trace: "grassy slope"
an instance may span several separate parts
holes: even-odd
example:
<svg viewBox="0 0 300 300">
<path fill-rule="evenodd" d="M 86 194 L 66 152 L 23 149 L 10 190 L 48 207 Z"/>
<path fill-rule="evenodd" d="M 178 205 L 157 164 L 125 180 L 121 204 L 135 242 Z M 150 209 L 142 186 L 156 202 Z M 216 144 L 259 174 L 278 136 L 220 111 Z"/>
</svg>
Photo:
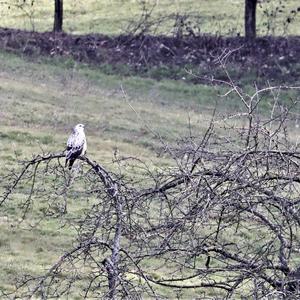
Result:
<svg viewBox="0 0 300 300">
<path fill-rule="evenodd" d="M 88 148 L 89 156 L 110 168 L 115 148 L 119 150 L 120 155 L 129 156 L 137 156 L 155 165 L 159 162 L 155 151 L 160 145 L 158 139 L 154 136 L 149 127 L 170 143 L 188 131 L 188 121 L 190 117 L 192 129 L 199 132 L 205 128 L 210 115 L 211 109 L 208 103 L 218 96 L 215 88 L 207 86 L 189 86 L 183 83 L 168 81 L 158 82 L 136 78 L 121 79 L 116 76 L 107 76 L 85 67 L 75 69 L 43 62 L 29 62 L 12 55 L 0 53 L 0 103 L 1 107 L 0 132 L 0 176 L 4 175 L 6 171 L 16 165 L 16 160 L 30 157 L 43 151 L 56 151 L 64 149 L 66 139 L 73 124 L 80 122 L 87 124 Z M 24 223 L 18 224 L 20 213 L 17 208 L 17 201 L 25 197 L 21 194 L 15 194 L 15 203 L 9 203 L 1 209 L 0 220 L 0 250 L 2 254 L 0 260 L 0 288 L 11 288 L 16 276 L 26 273 L 38 274 L 49 267 L 70 245 L 74 232 L 60 228 L 61 224 L 58 220 L 45 220 L 36 228 L 29 230 L 31 225 L 36 223 L 39 216 L 31 213 Z M 71 215 L 79 215 L 88 203 L 84 202 L 78 206 L 78 202 L 70 200 Z M 168 164 L 168 160 L 159 158 L 160 164 Z M 120 88 L 121 84 L 126 92 L 127 101 Z"/>
<path fill-rule="evenodd" d="M 61 62 L 51 63 L 44 60 L 36 61 L 28 61 L 16 56 L 0 52 L 0 115 L 0 176 L 4 175 L 6 171 L 16 165 L 17 159 L 29 158 L 34 153 L 63 150 L 71 127 L 78 122 L 85 123 L 89 146 L 88 155 L 111 170 L 114 152 L 118 148 L 120 156 L 136 156 L 152 165 L 169 165 L 168 159 L 157 157 L 155 150 L 160 148 L 160 142 L 153 132 L 160 136 L 167 142 L 172 143 L 180 136 L 188 134 L 190 129 L 195 133 L 201 134 L 206 128 L 216 100 L 222 108 L 221 113 L 225 111 L 225 107 L 235 112 L 239 106 L 232 95 L 228 98 L 221 98 L 217 95 L 224 92 L 223 88 L 203 85 L 189 85 L 183 82 L 167 80 L 161 81 L 131 77 L 122 78 L 117 76 L 109 76 L 85 66 Z M 0 288 L 11 289 L 16 277 L 24 273 L 38 274 L 49 267 L 70 245 L 75 233 L 71 230 L 62 229 L 59 220 L 46 219 L 36 228 L 29 230 L 31 225 L 35 224 L 40 217 L 34 213 L 29 215 L 25 222 L 19 224 L 20 212 L 17 207 L 17 201 L 24 198 L 24 194 L 16 194 L 14 202 L 2 208 L 0 215 L 0 250 L 2 254 L 0 258 Z M 69 201 L 70 211 L 66 218 L 80 215 L 89 204 L 84 200 L 79 203 L 75 199 Z M 267 110 L 272 107 L 266 102 L 264 109 Z M 286 96 L 295 99 L 295 93 Z M 190 295 L 196 295 L 196 291 L 189 291 Z"/>
<path fill-rule="evenodd" d="M 123 33 L 128 24 L 128 20 L 137 19 L 141 14 L 141 6 L 139 1 L 119 0 L 92 0 L 86 1 L 80 0 L 78 1 L 64 0 L 65 10 L 64 27 L 67 32 L 78 33 L 88 33 L 95 32 L 109 34 L 118 34 Z M 156 17 L 162 14 L 171 13 L 184 15 L 186 13 L 200 13 L 199 26 L 201 32 L 209 33 L 230 34 L 243 33 L 243 18 L 244 0 L 226 1 L 228 0 L 203 0 L 199 1 L 195 0 L 161 0 L 157 1 L 147 1 L 149 9 L 156 3 L 152 16 Z M 4 27 L 23 28 L 31 30 L 48 31 L 52 29 L 53 5 L 54 1 L 41 0 L 35 2 L 34 6 L 26 5 L 23 10 L 18 9 L 11 5 L 9 10 L 6 4 L 0 4 L 0 26 Z M 267 9 L 270 14 L 279 2 L 279 0 L 274 0 L 270 3 L 258 8 L 258 29 L 261 34 L 283 34 L 283 28 L 282 24 L 288 13 L 299 6 L 297 0 L 289 0 L 285 2 L 285 12 L 279 15 L 275 18 L 268 18 L 263 15 L 263 11 Z M 300 18 L 298 13 L 296 20 L 292 22 L 285 33 L 295 35 L 300 35 Z M 173 24 L 165 25 L 165 32 L 171 33 Z M 270 28 L 269 32 L 266 31 L 267 25 L 268 24 Z M 9 4 L 17 1 L 9 0 Z"/>
<path fill-rule="evenodd" d="M 157 82 L 152 80 L 145 80 L 137 78 L 118 78 L 118 76 L 107 76 L 89 68 L 70 69 L 49 64 L 28 62 L 24 62 L 15 56 L 0 54 L 1 64 L 1 85 L 0 90 L 1 112 L 2 116 L 1 121 L 2 136 L 5 140 L 12 139 L 16 144 L 25 140 L 47 145 L 64 148 L 65 136 L 69 131 L 71 125 L 80 122 L 86 123 L 88 135 L 96 137 L 88 143 L 92 144 L 97 142 L 97 138 L 106 143 L 105 150 L 101 144 L 102 151 L 109 151 L 116 146 L 116 139 L 121 150 L 136 152 L 136 147 L 142 147 L 155 148 L 157 142 L 152 139 L 151 130 L 145 128 L 145 124 L 150 124 L 151 128 L 163 137 L 168 137 L 173 140 L 187 131 L 188 113 L 194 121 L 201 120 L 200 106 L 207 105 L 217 97 L 217 93 L 214 88 L 206 86 L 189 86 L 183 83 L 168 81 Z M 92 149 L 96 147 L 90 147 L 90 155 L 96 154 Z M 97 152 L 98 157 L 103 158 L 102 152 Z M 29 154 L 23 148 L 23 154 Z M 30 152 L 33 149 L 30 143 Z M 40 134 L 45 131 L 45 135 Z"/>
</svg>

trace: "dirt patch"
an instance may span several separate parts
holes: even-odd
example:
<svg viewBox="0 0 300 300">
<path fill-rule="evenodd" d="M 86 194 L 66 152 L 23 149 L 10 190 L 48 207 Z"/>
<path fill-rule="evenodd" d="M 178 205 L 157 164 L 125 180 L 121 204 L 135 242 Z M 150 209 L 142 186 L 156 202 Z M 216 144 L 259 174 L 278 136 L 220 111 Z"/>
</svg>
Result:
<svg viewBox="0 0 300 300">
<path fill-rule="evenodd" d="M 0 47 L 5 50 L 32 56 L 56 56 L 69 57 L 80 62 L 88 63 L 94 66 L 109 65 L 114 66 L 118 71 L 120 66 L 125 66 L 131 73 L 146 74 L 151 70 L 165 67 L 173 70 L 187 67 L 191 67 L 198 70 L 201 75 L 211 75 L 216 68 L 215 58 L 229 50 L 240 49 L 229 56 L 228 63 L 238 79 L 244 72 L 253 74 L 254 78 L 272 79 L 287 82 L 299 82 L 300 62 L 300 37 L 267 37 L 259 38 L 252 44 L 247 44 L 243 37 L 233 37 L 229 38 L 210 36 L 174 38 L 162 36 L 130 36 L 126 35 L 111 37 L 98 34 L 80 35 L 72 35 L 64 33 L 55 33 L 49 32 L 41 33 L 7 29 L 0 29 Z M 182 74 L 177 72 L 165 72 L 163 76 L 180 79 Z"/>
</svg>

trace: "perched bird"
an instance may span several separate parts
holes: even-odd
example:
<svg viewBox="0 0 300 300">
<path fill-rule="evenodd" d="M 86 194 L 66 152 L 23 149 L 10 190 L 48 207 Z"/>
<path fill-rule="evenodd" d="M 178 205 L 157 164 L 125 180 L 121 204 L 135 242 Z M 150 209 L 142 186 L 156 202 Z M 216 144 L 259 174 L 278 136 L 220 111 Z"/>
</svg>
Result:
<svg viewBox="0 0 300 300">
<path fill-rule="evenodd" d="M 66 159 L 65 166 L 68 166 L 70 171 L 71 170 L 75 160 L 80 156 L 85 154 L 87 149 L 87 144 L 85 135 L 84 130 L 84 125 L 82 124 L 78 124 L 73 128 L 72 132 L 67 141 L 66 155 Z M 68 165 L 69 162 L 69 167 Z"/>
</svg>

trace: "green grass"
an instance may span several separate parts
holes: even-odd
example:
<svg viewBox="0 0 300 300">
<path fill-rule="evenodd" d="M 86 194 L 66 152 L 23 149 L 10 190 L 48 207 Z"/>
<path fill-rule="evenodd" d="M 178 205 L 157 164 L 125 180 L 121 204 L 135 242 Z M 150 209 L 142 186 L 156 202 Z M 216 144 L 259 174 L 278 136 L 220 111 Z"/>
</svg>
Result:
<svg viewBox="0 0 300 300">
<path fill-rule="evenodd" d="M 166 80 L 158 82 L 153 80 L 130 77 L 123 78 L 115 75 L 105 75 L 99 71 L 91 69 L 86 66 L 67 67 L 61 62 L 51 62 L 42 59 L 36 62 L 28 61 L 12 54 L 0 53 L 1 72 L 0 77 L 0 99 L 1 107 L 0 130 L 0 177 L 17 165 L 17 160 L 22 160 L 43 152 L 55 152 L 63 150 L 72 126 L 79 122 L 85 123 L 88 143 L 88 156 L 111 169 L 116 148 L 120 156 L 137 156 L 148 163 L 151 167 L 169 165 L 169 160 L 162 157 L 158 158 L 156 152 L 161 146 L 158 136 L 171 143 L 189 131 L 188 123 L 189 117 L 192 121 L 192 129 L 198 132 L 204 130 L 207 125 L 212 109 L 209 102 L 211 98 L 218 97 L 214 87 L 188 85 Z M 41 274 L 51 266 L 71 245 L 71 241 L 77 234 L 70 228 L 61 228 L 63 221 L 80 216 L 91 203 L 79 198 L 78 191 L 74 191 L 68 205 L 68 215 L 61 221 L 48 217 L 43 219 L 42 214 L 47 207 L 46 203 L 37 199 L 35 206 L 30 208 L 25 221 L 20 223 L 23 211 L 18 205 L 27 198 L 28 186 L 24 185 L 19 188 L 13 199 L 1 207 L 0 220 L 0 250 L 2 254 L 0 261 L 0 289 L 11 291 L 17 278 L 26 273 Z"/>
<path fill-rule="evenodd" d="M 225 0 L 203 0 L 199 1 L 195 0 L 162 0 L 156 1 L 146 1 L 148 11 L 154 7 L 152 14 L 152 18 L 156 19 L 163 15 L 170 14 L 179 15 L 191 14 L 194 16 L 191 20 L 195 32 L 229 35 L 243 34 L 243 28 L 244 0 L 227 1 Z M 128 26 L 130 21 L 139 19 L 142 12 L 142 6 L 139 1 L 121 0 L 93 0 L 85 1 L 81 0 L 77 1 L 64 0 L 64 28 L 66 32 L 78 34 L 87 33 L 121 34 Z M 0 26 L 41 31 L 51 31 L 53 24 L 53 9 L 54 1 L 40 0 L 42 1 L 35 1 L 32 7 L 29 0 L 23 9 L 17 8 L 13 5 L 17 1 L 9 0 L 10 6 L 6 4 L 1 4 L 0 9 Z M 274 0 L 268 3 L 258 7 L 257 21 L 259 34 L 274 34 L 279 35 L 283 34 L 300 35 L 300 18 L 299 13 L 285 30 L 283 23 L 292 10 L 296 10 L 299 5 L 298 0 L 293 0 L 283 1 L 285 6 L 282 13 L 275 14 L 275 17 L 268 17 L 264 11 L 274 15 L 276 7 L 280 1 Z M 174 34 L 174 20 L 170 20 L 166 22 L 165 21 L 156 33 Z"/>
<path fill-rule="evenodd" d="M 174 144 L 177 138 L 192 133 L 199 135 L 206 129 L 216 102 L 218 109 L 217 118 L 229 111 L 238 111 L 242 108 L 236 97 L 219 97 L 227 91 L 222 87 L 206 85 L 193 85 L 180 81 L 164 80 L 158 81 L 129 76 L 108 75 L 99 70 L 75 63 L 69 60 L 65 62 L 61 60 L 53 61 L 43 58 L 32 61 L 10 54 L 0 52 L 0 100 L 1 106 L 0 117 L 0 174 L 1 178 L 9 170 L 17 165 L 17 160 L 22 160 L 42 152 L 55 152 L 63 150 L 71 128 L 75 123 L 85 123 L 88 143 L 88 156 L 102 164 L 111 171 L 115 167 L 112 163 L 116 149 L 121 157 L 137 157 L 147 163 L 151 169 L 170 165 L 170 160 L 165 157 L 157 157 L 157 151 L 162 145 L 160 138 L 167 143 Z M 0 250 L 2 254 L 0 261 L 0 289 L 12 290 L 16 278 L 26 273 L 41 274 L 55 262 L 71 245 L 71 241 L 77 235 L 71 227 L 62 227 L 63 223 L 82 215 L 92 203 L 80 198 L 80 189 L 70 191 L 71 195 L 68 205 L 68 213 L 61 221 L 49 217 L 43 218 L 43 213 L 47 207 L 45 202 L 37 200 L 35 206 L 29 210 L 26 220 L 20 223 L 22 211 L 18 204 L 26 198 L 29 187 L 25 185 L 20 187 L 13 199 L 0 208 Z M 204 296 L 193 290 L 186 293 L 187 297 Z M 144 170 L 137 167 L 131 172 L 136 176 L 142 175 Z M 269 110 L 270 104 L 266 98 L 264 114 Z M 298 96 L 292 92 L 285 95 L 286 98 Z M 231 132 L 222 131 L 222 135 L 230 137 Z M 155 272 L 155 276 L 162 276 L 161 272 Z M 248 92 L 254 89 L 246 85 Z M 145 264 L 153 264 L 158 262 L 149 261 Z M 161 291 L 167 293 L 166 288 Z"/>
<path fill-rule="evenodd" d="M 152 134 L 149 129 L 145 130 L 145 126 L 149 124 L 154 131 L 164 136 L 165 124 L 169 123 L 168 129 L 174 137 L 182 134 L 186 129 L 189 110 L 192 118 L 201 118 L 200 108 L 213 106 L 218 94 L 214 87 L 194 85 L 188 85 L 183 82 L 177 82 L 169 80 L 157 81 L 135 77 L 122 78 L 115 75 L 108 76 L 98 71 L 84 67 L 65 69 L 58 64 L 25 62 L 14 56 L 1 53 L 0 58 L 2 62 L 2 74 L 0 92 L 3 118 L 1 122 L 2 126 L 13 126 L 16 121 L 26 130 L 27 126 L 38 132 L 54 128 L 52 139 L 56 139 L 55 134 L 67 134 L 72 124 L 82 121 L 86 123 L 89 134 L 97 134 L 104 140 L 110 140 L 118 135 L 121 140 L 146 137 L 151 139 Z M 32 135 L 27 137 L 13 130 L 10 136 L 12 140 L 24 139 L 29 140 L 36 139 Z M 47 143 L 47 133 L 40 142 Z M 2 133 L 2 137 L 7 140 L 7 133 Z M 121 131 L 127 133 L 121 136 Z M 51 114 L 47 115 L 50 110 Z"/>
</svg>

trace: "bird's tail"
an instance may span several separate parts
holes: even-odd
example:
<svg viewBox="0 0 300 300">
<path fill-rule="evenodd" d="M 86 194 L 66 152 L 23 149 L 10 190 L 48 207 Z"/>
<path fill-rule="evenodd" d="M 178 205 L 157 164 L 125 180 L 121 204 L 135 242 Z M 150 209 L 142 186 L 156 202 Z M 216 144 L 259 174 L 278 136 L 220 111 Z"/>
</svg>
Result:
<svg viewBox="0 0 300 300">
<path fill-rule="evenodd" d="M 70 159 L 69 161 L 69 165 L 68 169 L 71 170 L 73 165 L 75 161 L 75 159 Z"/>
</svg>

